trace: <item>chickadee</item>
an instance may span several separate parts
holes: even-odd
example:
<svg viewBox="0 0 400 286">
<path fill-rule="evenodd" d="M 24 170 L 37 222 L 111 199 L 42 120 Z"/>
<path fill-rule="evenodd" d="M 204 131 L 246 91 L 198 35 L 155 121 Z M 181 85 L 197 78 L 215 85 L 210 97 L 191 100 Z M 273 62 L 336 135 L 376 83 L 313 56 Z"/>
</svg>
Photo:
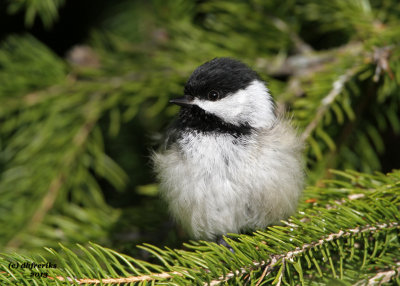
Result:
<svg viewBox="0 0 400 286">
<path fill-rule="evenodd" d="M 284 118 L 276 115 L 274 102 L 267 88 L 255 71 L 239 61 L 229 58 L 215 58 L 197 68 L 191 75 L 184 88 L 184 97 L 170 100 L 181 107 L 179 114 L 167 132 L 164 146 L 153 157 L 156 172 L 160 181 L 161 193 L 168 203 L 171 214 L 194 239 L 215 240 L 220 241 L 222 235 L 229 233 L 242 233 L 264 228 L 286 218 L 295 212 L 298 200 L 303 188 L 304 178 L 302 155 L 303 144 L 294 130 Z"/>
</svg>

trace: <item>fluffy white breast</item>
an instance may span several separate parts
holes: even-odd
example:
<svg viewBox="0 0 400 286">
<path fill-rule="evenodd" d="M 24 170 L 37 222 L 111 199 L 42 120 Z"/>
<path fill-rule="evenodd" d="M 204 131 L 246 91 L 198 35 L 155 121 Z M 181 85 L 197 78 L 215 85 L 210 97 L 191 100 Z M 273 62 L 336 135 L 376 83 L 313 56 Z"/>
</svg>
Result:
<svg viewBox="0 0 400 286">
<path fill-rule="evenodd" d="M 223 234 L 260 229 L 286 218 L 294 212 L 303 187 L 303 167 L 301 155 L 302 144 L 291 127 L 283 121 L 276 121 L 272 128 L 264 128 L 251 135 L 236 139 L 228 134 L 220 134 L 188 133 L 172 145 L 171 148 L 161 153 L 156 153 L 153 158 L 160 181 L 162 194 L 169 204 L 170 211 L 175 218 L 194 238 L 212 240 Z"/>
<path fill-rule="evenodd" d="M 193 103 L 197 105 L 204 110 L 217 116 L 227 122 L 235 125 L 239 125 L 247 123 L 255 128 L 259 128 L 271 126 L 275 119 L 273 101 L 267 88 L 263 82 L 259 80 L 254 80 L 247 88 L 240 90 L 221 99 L 216 101 L 203 100 L 196 98 Z"/>
</svg>

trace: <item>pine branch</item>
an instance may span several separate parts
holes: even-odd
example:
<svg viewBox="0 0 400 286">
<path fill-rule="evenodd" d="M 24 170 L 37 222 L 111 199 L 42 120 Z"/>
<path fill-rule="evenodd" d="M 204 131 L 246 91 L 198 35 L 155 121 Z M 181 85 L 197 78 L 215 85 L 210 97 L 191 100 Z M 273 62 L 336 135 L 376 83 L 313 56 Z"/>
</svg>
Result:
<svg viewBox="0 0 400 286">
<path fill-rule="evenodd" d="M 78 284 L 111 284 L 134 282 L 154 282 L 195 283 L 216 285 L 247 277 L 256 281 L 275 281 L 278 285 L 285 282 L 288 277 L 297 281 L 304 279 L 307 272 L 318 273 L 320 277 L 336 277 L 343 278 L 343 268 L 356 268 L 370 274 L 369 269 L 374 269 L 374 263 L 391 259 L 391 255 L 397 255 L 399 241 L 391 238 L 400 230 L 399 219 L 398 181 L 400 177 L 400 171 L 385 176 L 381 174 L 373 175 L 359 173 L 352 171 L 346 172 L 334 171 L 343 179 L 329 180 L 324 188 L 313 187 L 307 190 L 306 197 L 314 197 L 313 205 L 305 208 L 287 222 L 285 226 L 273 226 L 264 231 L 259 231 L 252 236 L 244 235 L 237 235 L 237 239 L 226 238 L 234 253 L 222 246 L 207 242 L 196 242 L 186 245 L 190 250 L 163 250 L 151 245 L 141 246 L 159 259 L 161 266 L 141 261 L 93 244 L 89 248 L 79 247 L 81 253 L 79 257 L 70 250 L 62 246 L 65 256 L 49 248 L 53 257 L 61 262 L 61 267 L 49 271 L 49 276 L 60 281 L 67 281 Z M 9 272 L 8 267 L 9 261 L 27 262 L 32 259 L 9 254 L 0 260 L 0 265 L 6 272 L 0 275 L 5 280 L 9 274 L 18 282 L 25 274 L 17 271 Z M 319 264 L 323 256 L 329 265 Z M 352 255 L 357 255 L 360 259 L 352 260 Z M 289 270 L 298 274 L 288 276 Z M 384 244 L 379 237 L 386 237 Z M 333 273 L 328 276 L 329 268 Z M 384 265 L 378 264 L 381 270 Z M 355 279 L 361 281 L 356 274 Z M 305 267 L 306 260 L 309 266 Z M 328 201 L 331 205 L 326 207 Z"/>
<path fill-rule="evenodd" d="M 41 204 L 32 217 L 30 222 L 27 225 L 27 231 L 34 231 L 38 225 L 42 222 L 43 218 L 52 207 L 57 197 L 59 190 L 62 186 L 65 181 L 65 176 L 61 172 L 50 184 L 49 189 L 47 193 L 44 197 Z M 21 243 L 16 236 L 13 240 L 9 241 L 6 247 L 14 248 L 18 248 Z"/>
<path fill-rule="evenodd" d="M 346 73 L 339 77 L 332 85 L 332 89 L 321 101 L 320 107 L 318 109 L 315 116 L 312 121 L 308 124 L 301 135 L 303 140 L 306 140 L 311 134 L 320 122 L 324 115 L 329 110 L 330 106 L 335 100 L 338 95 L 340 95 L 345 85 L 356 73 L 359 69 L 358 65 L 347 70 Z"/>
<path fill-rule="evenodd" d="M 388 283 L 393 280 L 394 276 L 399 277 L 400 269 L 400 262 L 396 262 L 397 267 L 394 270 L 380 271 L 374 276 L 370 278 L 367 280 L 361 280 L 354 284 L 352 285 L 355 286 L 370 286 L 381 285 L 384 283 Z"/>
<path fill-rule="evenodd" d="M 341 230 L 337 233 L 330 234 L 326 237 L 314 242 L 305 244 L 301 247 L 283 254 L 273 255 L 270 257 L 268 261 L 255 262 L 251 268 L 242 268 L 233 272 L 228 273 L 224 276 L 210 282 L 211 285 L 218 285 L 236 276 L 242 275 L 258 268 L 264 267 L 264 272 L 266 273 L 262 278 L 269 275 L 276 267 L 280 266 L 284 267 L 286 261 L 293 261 L 293 259 L 303 254 L 311 249 L 316 249 L 335 240 L 345 237 L 355 236 L 356 234 L 363 233 L 373 233 L 380 230 L 391 230 L 400 229 L 400 226 L 398 222 L 391 222 L 389 223 L 379 224 L 371 226 L 359 227 L 345 230 Z M 278 276 L 278 281 L 277 285 L 280 285 L 284 271 Z M 390 277 L 394 275 L 388 276 Z"/>
<path fill-rule="evenodd" d="M 360 122 L 360 118 L 362 118 L 365 109 L 370 103 L 372 98 L 376 95 L 377 87 L 376 83 L 371 82 L 366 94 L 358 104 L 354 112 L 355 116 L 354 120 L 347 122 L 341 131 L 337 141 L 335 150 L 330 151 L 326 156 L 326 167 L 327 169 L 326 174 L 328 174 L 330 168 L 334 168 L 335 155 L 337 158 L 338 151 L 345 143 L 353 133 L 357 126 Z M 323 177 L 328 178 L 328 176 L 326 175 Z"/>
<path fill-rule="evenodd" d="M 22 11 L 20 10 L 25 10 L 25 26 L 31 27 L 34 23 L 37 14 L 41 20 L 46 28 L 50 28 L 53 23 L 57 20 L 58 16 L 58 9 L 63 5 L 65 0 L 48 0 L 34 1 L 23 0 L 19 1 L 9 1 L 8 8 L 8 12 L 13 14 Z"/>
<path fill-rule="evenodd" d="M 60 169 L 60 173 L 53 179 L 47 192 L 44 196 L 40 205 L 33 214 L 24 231 L 33 232 L 41 223 L 46 215 L 52 208 L 57 197 L 59 190 L 67 179 L 68 173 L 70 168 L 73 167 L 73 162 L 81 155 L 83 146 L 86 142 L 91 131 L 95 125 L 99 115 L 96 111 L 95 105 L 101 98 L 101 94 L 96 94 L 88 101 L 86 109 L 89 111 L 86 115 L 86 119 L 81 127 L 73 138 L 73 142 L 74 146 L 72 151 L 64 156 Z M 16 234 L 13 239 L 9 241 L 6 247 L 14 248 L 18 248 L 22 242 Z"/>
</svg>

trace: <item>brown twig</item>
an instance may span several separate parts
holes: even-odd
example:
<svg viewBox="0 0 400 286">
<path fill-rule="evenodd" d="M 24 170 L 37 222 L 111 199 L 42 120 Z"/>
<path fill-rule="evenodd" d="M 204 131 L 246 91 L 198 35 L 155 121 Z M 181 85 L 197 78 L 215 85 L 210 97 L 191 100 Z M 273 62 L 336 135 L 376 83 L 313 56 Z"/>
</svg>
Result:
<svg viewBox="0 0 400 286">
<path fill-rule="evenodd" d="M 282 263 L 281 261 L 282 267 L 282 271 L 280 271 L 280 273 L 277 284 L 275 285 L 279 286 L 281 285 L 283 274 L 284 276 L 285 268 L 285 258 L 282 258 Z"/>
<path fill-rule="evenodd" d="M 267 274 L 268 273 L 272 270 L 266 266 L 265 268 L 264 266 L 264 270 L 261 276 L 257 282 L 255 286 L 259 286 L 260 285 L 262 281 L 265 277 Z"/>
<path fill-rule="evenodd" d="M 382 285 L 382 284 L 390 282 L 395 275 L 399 276 L 400 270 L 400 264 L 398 261 L 397 263 L 397 267 L 393 270 L 381 271 L 366 281 L 367 280 L 363 280 L 356 282 L 358 283 L 353 284 L 353 286 L 369 286 Z"/>
<path fill-rule="evenodd" d="M 345 54 L 351 56 L 355 56 L 362 53 L 362 44 L 357 42 L 353 42 L 343 46 L 323 52 L 300 52 L 283 58 L 277 57 L 273 62 L 261 58 L 257 59 L 257 64 L 258 68 L 265 70 L 267 74 L 274 77 L 287 76 L 293 79 L 297 79 L 309 76 L 325 68 L 327 63 L 332 63 L 338 60 L 338 55 Z"/>
<path fill-rule="evenodd" d="M 175 271 L 174 272 L 166 273 L 168 272 L 163 273 L 146 275 L 139 276 L 135 276 L 119 278 L 109 278 L 98 280 L 100 279 L 90 279 L 86 278 L 82 279 L 69 278 L 69 277 L 65 278 L 61 276 L 57 276 L 56 278 L 60 281 L 65 281 L 74 282 L 78 284 L 89 284 L 93 285 L 102 284 L 110 284 L 133 283 L 147 281 L 151 281 L 159 279 L 168 279 L 173 278 L 174 275 L 183 276 L 183 274 L 179 272 Z M 49 277 L 50 279 L 54 279 L 55 278 Z"/>
<path fill-rule="evenodd" d="M 298 52 L 304 54 L 311 53 L 314 49 L 308 44 L 296 33 L 293 30 L 286 22 L 279 18 L 275 17 L 273 19 L 272 17 L 272 22 L 275 26 L 275 27 L 284 32 L 288 33 L 295 47 Z"/>
</svg>

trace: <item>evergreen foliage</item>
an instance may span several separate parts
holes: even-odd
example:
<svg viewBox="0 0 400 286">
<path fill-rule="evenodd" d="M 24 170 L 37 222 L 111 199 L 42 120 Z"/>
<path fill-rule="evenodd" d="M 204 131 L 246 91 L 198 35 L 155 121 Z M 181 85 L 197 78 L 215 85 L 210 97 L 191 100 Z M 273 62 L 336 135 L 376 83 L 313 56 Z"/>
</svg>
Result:
<svg viewBox="0 0 400 286">
<path fill-rule="evenodd" d="M 30 34 L 12 35 L 0 43 L 0 242 L 2 249 L 0 278 L 1 284 L 39 285 L 94 284 L 105 278 L 102 283 L 167 283 L 176 284 L 283 285 L 378 285 L 379 280 L 400 284 L 399 208 L 400 172 L 378 173 L 399 167 L 397 156 L 400 133 L 400 6 L 395 0 L 269 1 L 193 1 L 170 0 L 166 1 L 116 1 L 84 45 L 73 47 L 64 59 Z M 216 56 L 233 56 L 254 67 L 266 81 L 280 109 L 288 110 L 307 143 L 308 186 L 301 201 L 298 213 L 280 226 L 273 226 L 250 235 L 233 235 L 229 241 L 235 252 L 213 243 L 193 241 L 180 246 L 181 235 L 164 230 L 169 227 L 164 209 L 156 197 L 157 191 L 147 157 L 153 139 L 148 137 L 162 130 L 179 109 L 167 105 L 168 99 L 181 95 L 184 82 L 196 66 Z M 39 19 L 49 30 L 57 19 L 59 10 L 67 1 L 7 1 L 9 13 L 24 12 L 26 26 L 33 25 Z M 30 277 L 31 270 L 9 269 L 10 262 L 41 262 L 57 263 L 57 268 L 45 269 L 50 278 Z M 151 241 L 135 250 L 131 245 Z"/>
<path fill-rule="evenodd" d="M 39 16 L 44 26 L 48 28 L 51 26 L 58 17 L 58 10 L 63 4 L 65 0 L 22 0 L 16 1 L 8 0 L 9 3 L 8 8 L 8 12 L 13 14 L 21 11 L 25 11 L 25 24 L 28 26 L 32 26 L 34 22 L 36 17 Z"/>
<path fill-rule="evenodd" d="M 4 254 L 0 264 L 4 271 L 0 275 L 5 282 L 19 281 L 25 285 L 31 285 L 35 282 L 62 285 L 59 281 L 91 285 L 104 279 L 103 283 L 166 282 L 176 285 L 206 284 L 215 285 L 227 282 L 231 285 L 241 285 L 247 283 L 262 285 L 277 284 L 297 285 L 302 284 L 319 285 L 324 284 L 341 285 L 364 284 L 375 279 L 382 278 L 400 282 L 398 274 L 399 269 L 400 243 L 398 236 L 400 215 L 399 211 L 400 201 L 398 196 L 400 171 L 386 175 L 382 174 L 368 175 L 351 171 L 346 172 L 334 171 L 341 179 L 327 181 L 325 187 L 309 187 L 305 195 L 308 199 L 301 207 L 298 214 L 290 219 L 281 226 L 274 226 L 262 231 L 258 231 L 252 235 L 234 235 L 236 239 L 228 239 L 229 244 L 233 247 L 234 253 L 224 246 L 202 241 L 195 241 L 185 244 L 187 250 L 171 249 L 161 249 L 155 246 L 146 244 L 139 247 L 153 254 L 158 260 L 158 264 L 138 260 L 92 243 L 86 247 L 79 245 L 76 249 L 78 254 L 61 245 L 61 251 L 47 248 L 51 255 L 47 259 L 40 257 L 40 263 L 57 261 L 57 268 L 45 269 L 52 279 L 40 277 L 30 277 L 30 269 L 13 272 L 8 269 L 9 263 L 37 262 L 28 257 L 14 254 Z"/>
</svg>

